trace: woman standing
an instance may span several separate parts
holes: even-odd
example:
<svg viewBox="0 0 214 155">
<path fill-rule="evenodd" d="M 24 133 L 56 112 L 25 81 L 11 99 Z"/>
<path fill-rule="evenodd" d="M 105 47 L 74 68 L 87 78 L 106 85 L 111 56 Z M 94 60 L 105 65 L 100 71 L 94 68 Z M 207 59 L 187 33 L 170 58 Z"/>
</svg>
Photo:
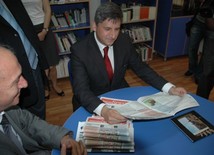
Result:
<svg viewBox="0 0 214 155">
<path fill-rule="evenodd" d="M 65 95 L 63 91 L 58 85 L 57 82 L 57 75 L 56 66 L 59 62 L 59 58 L 60 59 L 58 55 L 57 50 L 55 39 L 53 33 L 49 29 L 50 22 L 51 18 L 51 10 L 49 2 L 49 0 L 22 0 L 22 2 L 35 28 L 35 29 L 38 34 L 39 39 L 41 43 L 41 46 L 46 58 L 49 65 L 49 69 L 46 70 L 46 76 L 51 80 L 54 91 L 60 96 L 64 96 Z M 46 94 L 45 96 L 46 100 L 49 99 L 49 92 L 50 91 L 46 90 Z"/>
</svg>

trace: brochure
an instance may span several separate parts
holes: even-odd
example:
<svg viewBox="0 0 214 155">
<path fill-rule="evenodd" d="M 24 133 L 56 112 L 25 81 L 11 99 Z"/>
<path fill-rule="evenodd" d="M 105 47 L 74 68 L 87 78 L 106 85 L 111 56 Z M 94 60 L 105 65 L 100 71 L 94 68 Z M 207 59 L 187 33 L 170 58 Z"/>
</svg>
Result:
<svg viewBox="0 0 214 155">
<path fill-rule="evenodd" d="M 214 126 L 211 124 L 204 118 L 201 115 L 194 111 L 190 111 L 192 112 L 189 112 L 180 116 L 173 118 L 172 121 L 178 126 L 181 131 L 183 131 L 191 141 L 194 142 L 205 137 L 210 135 L 214 133 Z"/>
</svg>

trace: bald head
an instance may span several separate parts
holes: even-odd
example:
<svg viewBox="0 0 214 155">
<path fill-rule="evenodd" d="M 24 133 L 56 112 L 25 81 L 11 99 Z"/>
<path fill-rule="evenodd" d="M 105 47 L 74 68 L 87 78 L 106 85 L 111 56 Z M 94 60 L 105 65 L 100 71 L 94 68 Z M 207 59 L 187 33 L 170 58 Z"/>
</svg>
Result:
<svg viewBox="0 0 214 155">
<path fill-rule="evenodd" d="M 16 57 L 14 54 L 13 50 L 10 48 L 9 47 L 0 45 L 0 78 L 3 78 L 5 75 L 5 71 L 6 71 L 12 67 L 13 68 L 15 66 L 20 66 Z"/>
<path fill-rule="evenodd" d="M 22 72 L 21 67 L 16 57 L 13 53 L 11 49 L 4 46 L 0 45 L 0 112 L 10 107 L 18 104 L 19 103 L 19 99 L 20 93 L 22 88 L 26 88 L 27 86 L 27 82 L 22 75 Z"/>
</svg>

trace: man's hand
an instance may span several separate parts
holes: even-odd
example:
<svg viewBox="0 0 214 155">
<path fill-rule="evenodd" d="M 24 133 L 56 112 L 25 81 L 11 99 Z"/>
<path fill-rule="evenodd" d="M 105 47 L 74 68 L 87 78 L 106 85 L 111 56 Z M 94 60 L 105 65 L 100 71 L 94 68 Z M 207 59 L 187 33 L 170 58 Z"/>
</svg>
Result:
<svg viewBox="0 0 214 155">
<path fill-rule="evenodd" d="M 81 141 L 79 142 L 77 142 L 71 138 L 67 135 L 63 137 L 61 141 L 61 155 L 66 155 L 66 150 L 69 149 L 70 149 L 71 154 L 74 155 L 87 155 L 87 153 L 86 149 L 84 145 Z"/>
<path fill-rule="evenodd" d="M 101 116 L 104 117 L 105 121 L 110 124 L 122 123 L 123 122 L 127 121 L 127 119 L 118 113 L 116 110 L 110 109 L 105 106 L 104 106 L 101 112 Z"/>
<path fill-rule="evenodd" d="M 61 151 L 60 155 L 66 155 L 66 146 L 67 145 L 63 144 L 61 146 Z"/>
<path fill-rule="evenodd" d="M 175 95 L 182 96 L 186 94 L 187 92 L 184 88 L 180 87 L 172 87 L 171 89 L 170 87 L 169 94 L 171 95 Z"/>
</svg>

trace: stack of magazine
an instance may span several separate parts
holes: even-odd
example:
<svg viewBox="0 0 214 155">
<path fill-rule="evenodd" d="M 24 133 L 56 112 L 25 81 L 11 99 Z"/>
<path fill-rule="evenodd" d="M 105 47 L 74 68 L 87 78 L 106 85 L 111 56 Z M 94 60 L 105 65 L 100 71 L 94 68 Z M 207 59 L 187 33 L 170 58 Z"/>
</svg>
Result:
<svg viewBox="0 0 214 155">
<path fill-rule="evenodd" d="M 103 117 L 93 115 L 93 116 L 86 118 L 88 119 L 84 122 L 79 122 L 77 132 L 76 140 L 78 141 L 82 140 L 85 145 L 87 149 L 87 152 L 134 152 L 134 131 L 132 121 L 128 121 L 123 123 L 117 124 L 109 124 L 105 122 Z"/>
</svg>

